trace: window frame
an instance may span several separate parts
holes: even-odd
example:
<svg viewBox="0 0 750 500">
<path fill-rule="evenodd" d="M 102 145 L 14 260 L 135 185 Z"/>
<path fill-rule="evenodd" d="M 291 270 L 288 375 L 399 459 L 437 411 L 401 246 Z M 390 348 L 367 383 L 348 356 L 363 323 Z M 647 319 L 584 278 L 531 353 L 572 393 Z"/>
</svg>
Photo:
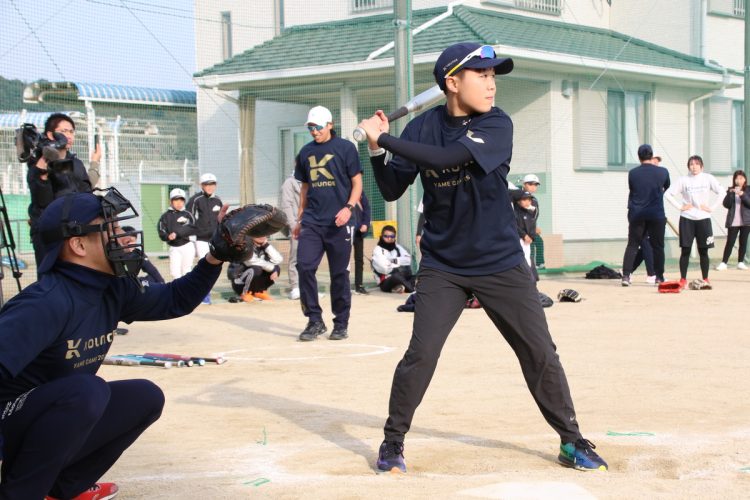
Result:
<svg viewBox="0 0 750 500">
<path fill-rule="evenodd" d="M 642 144 L 650 142 L 651 122 L 651 112 L 652 92 L 641 90 L 608 89 L 606 98 L 607 128 L 607 170 L 627 170 L 640 164 L 637 158 L 637 149 Z M 641 118 L 636 117 L 636 121 L 641 122 L 643 130 L 638 132 L 636 123 L 636 132 L 638 136 L 635 144 L 629 144 L 627 136 L 628 132 L 628 120 L 627 103 L 628 97 L 640 97 L 642 102 L 638 104 L 642 114 Z M 619 123 L 618 137 L 613 137 L 613 120 Z M 618 98 L 618 110 L 612 110 L 613 98 Z M 619 150 L 615 156 L 612 150 L 616 146 Z M 612 114 L 616 112 L 616 117 Z"/>
</svg>

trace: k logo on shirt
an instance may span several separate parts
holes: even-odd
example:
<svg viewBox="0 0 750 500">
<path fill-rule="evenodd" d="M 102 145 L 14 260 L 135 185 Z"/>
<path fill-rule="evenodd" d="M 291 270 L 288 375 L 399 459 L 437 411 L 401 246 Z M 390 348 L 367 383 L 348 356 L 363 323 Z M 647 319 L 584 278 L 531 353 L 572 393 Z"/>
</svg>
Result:
<svg viewBox="0 0 750 500">
<path fill-rule="evenodd" d="M 474 131 L 468 130 L 466 134 L 467 137 L 474 142 L 481 144 L 485 143 L 483 139 L 479 137 L 474 137 L 473 132 Z"/>
</svg>

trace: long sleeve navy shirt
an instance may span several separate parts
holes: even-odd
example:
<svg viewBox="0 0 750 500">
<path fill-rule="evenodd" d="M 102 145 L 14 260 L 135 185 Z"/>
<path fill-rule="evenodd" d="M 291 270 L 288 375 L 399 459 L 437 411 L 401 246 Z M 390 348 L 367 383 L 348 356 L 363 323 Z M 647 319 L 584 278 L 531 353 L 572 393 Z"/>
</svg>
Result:
<svg viewBox="0 0 750 500">
<path fill-rule="evenodd" d="M 218 278 L 222 266 L 214 266 L 201 259 L 196 267 L 186 275 L 168 284 L 152 284 L 142 292 L 133 280 L 115 277 L 84 267 L 59 261 L 53 270 L 6 303 L 0 313 L 0 404 L 13 400 L 20 395 L 41 385 L 68 375 L 81 373 L 96 374 L 114 339 L 113 332 L 119 321 L 131 322 L 169 319 L 186 315 L 201 303 Z"/>
</svg>

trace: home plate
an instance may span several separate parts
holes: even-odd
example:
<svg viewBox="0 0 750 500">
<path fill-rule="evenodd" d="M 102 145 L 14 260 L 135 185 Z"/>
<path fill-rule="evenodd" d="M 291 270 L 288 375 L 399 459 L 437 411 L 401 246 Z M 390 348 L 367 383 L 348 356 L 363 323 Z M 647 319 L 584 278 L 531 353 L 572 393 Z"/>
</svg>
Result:
<svg viewBox="0 0 750 500">
<path fill-rule="evenodd" d="M 570 500 L 597 500 L 594 496 L 582 487 L 573 483 L 557 482 L 507 482 L 493 484 L 461 491 L 458 494 L 477 497 L 510 500 L 556 500 L 563 498 Z"/>
</svg>

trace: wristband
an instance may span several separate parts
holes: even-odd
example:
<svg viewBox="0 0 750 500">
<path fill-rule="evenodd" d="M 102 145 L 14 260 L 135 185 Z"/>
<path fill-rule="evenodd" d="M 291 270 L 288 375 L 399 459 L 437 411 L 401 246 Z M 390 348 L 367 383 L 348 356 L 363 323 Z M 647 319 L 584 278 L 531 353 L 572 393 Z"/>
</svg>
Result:
<svg viewBox="0 0 750 500">
<path fill-rule="evenodd" d="M 354 206 L 350 204 L 346 204 L 345 207 L 346 208 L 347 208 L 351 211 L 349 212 L 353 211 Z"/>
<path fill-rule="evenodd" d="M 372 157 L 383 155 L 386 152 L 384 148 L 380 147 L 380 148 L 374 150 L 368 149 L 369 156 Z"/>
</svg>

